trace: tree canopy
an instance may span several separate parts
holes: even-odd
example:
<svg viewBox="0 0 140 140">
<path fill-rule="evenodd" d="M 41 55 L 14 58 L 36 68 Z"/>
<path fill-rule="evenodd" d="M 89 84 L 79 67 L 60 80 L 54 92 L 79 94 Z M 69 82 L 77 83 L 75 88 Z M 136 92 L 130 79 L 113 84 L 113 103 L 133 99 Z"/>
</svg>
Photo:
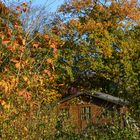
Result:
<svg viewBox="0 0 140 140">
<path fill-rule="evenodd" d="M 140 97 L 140 65 L 139 61 L 140 53 L 140 41 L 139 37 L 140 29 L 140 6 L 138 1 L 132 0 L 131 1 L 123 0 L 119 1 L 113 0 L 104 1 L 100 0 L 78 0 L 80 1 L 70 0 L 72 1 L 67 1 L 59 8 L 59 12 L 56 18 L 52 23 L 52 27 L 59 31 L 59 35 L 65 43 L 59 50 L 60 54 L 61 65 L 61 69 L 65 70 L 66 74 L 61 73 L 61 81 L 81 88 L 88 89 L 100 90 L 114 95 L 126 98 L 135 104 L 137 104 L 137 110 L 139 110 L 139 105 L 138 101 Z M 95 72 L 94 76 L 89 78 L 87 75 L 85 78 L 84 72 Z"/>
<path fill-rule="evenodd" d="M 118 84 L 119 88 L 118 93 L 123 94 L 132 94 L 139 93 L 139 54 L 140 50 L 139 43 L 139 37 L 137 36 L 139 32 L 139 24 L 140 16 L 139 3 L 135 1 L 128 1 L 124 0 L 120 1 L 95 1 L 89 0 L 85 1 L 81 0 L 77 1 L 71 0 L 73 1 L 67 2 L 59 9 L 60 15 L 59 24 L 53 24 L 61 33 L 61 37 L 65 42 L 62 49 L 60 51 L 61 57 L 66 60 L 67 66 L 71 68 L 71 72 L 69 72 L 69 75 L 73 74 L 74 78 L 80 71 L 91 70 L 95 72 L 100 76 L 106 79 Z"/>
<path fill-rule="evenodd" d="M 19 128 L 20 116 L 25 116 L 30 114 L 31 118 L 41 119 L 39 117 L 44 118 L 42 121 L 45 121 L 45 117 L 44 111 L 41 107 L 56 101 L 63 93 L 67 93 L 70 87 L 74 87 L 80 90 L 96 90 L 105 92 L 115 96 L 119 96 L 131 101 L 131 108 L 136 117 L 140 112 L 140 60 L 139 62 L 140 54 L 140 6 L 138 1 L 134 0 L 68 0 L 59 8 L 58 12 L 54 18 L 42 27 L 41 31 L 36 31 L 32 33 L 32 28 L 30 31 L 24 30 L 22 21 L 21 20 L 21 14 L 26 14 L 30 9 L 28 3 L 22 3 L 16 6 L 15 10 L 8 8 L 0 1 L 0 101 L 2 114 L 0 117 L 1 124 L 8 120 L 13 126 L 15 122 Z M 28 119 L 23 121 L 22 127 L 30 121 Z M 24 128 L 26 132 L 32 123 L 29 123 L 28 128 Z M 37 111 L 41 109 L 40 117 Z M 37 110 L 34 113 L 31 109 Z M 11 122 L 12 118 L 16 120 Z M 15 128 L 17 133 L 18 128 Z M 6 125 L 4 129 L 6 131 Z"/>
</svg>

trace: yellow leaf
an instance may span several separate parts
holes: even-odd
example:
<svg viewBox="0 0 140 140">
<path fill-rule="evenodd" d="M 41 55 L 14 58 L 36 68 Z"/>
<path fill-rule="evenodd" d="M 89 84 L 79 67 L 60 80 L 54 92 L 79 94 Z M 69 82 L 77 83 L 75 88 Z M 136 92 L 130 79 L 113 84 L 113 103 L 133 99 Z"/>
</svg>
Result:
<svg viewBox="0 0 140 140">
<path fill-rule="evenodd" d="M 0 102 L 3 107 L 6 103 L 4 100 L 1 100 Z"/>
<path fill-rule="evenodd" d="M 28 81 L 28 77 L 27 76 L 23 76 L 24 81 Z"/>
<path fill-rule="evenodd" d="M 34 42 L 33 47 L 38 48 L 39 47 L 39 43 L 35 43 Z"/>
<path fill-rule="evenodd" d="M 27 44 L 26 43 L 26 40 L 24 38 L 22 41 L 23 45 Z"/>
<path fill-rule="evenodd" d="M 28 131 L 27 127 L 24 127 L 24 131 L 28 132 Z"/>
</svg>

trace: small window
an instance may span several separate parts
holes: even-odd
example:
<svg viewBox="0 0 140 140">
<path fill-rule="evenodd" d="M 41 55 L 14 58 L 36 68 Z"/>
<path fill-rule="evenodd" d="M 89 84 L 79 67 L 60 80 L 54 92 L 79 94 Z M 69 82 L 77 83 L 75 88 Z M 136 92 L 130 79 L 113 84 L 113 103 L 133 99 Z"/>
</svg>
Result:
<svg viewBox="0 0 140 140">
<path fill-rule="evenodd" d="M 105 108 L 102 113 L 101 116 L 102 117 L 115 117 L 117 114 L 117 110 L 114 106 L 113 108 Z"/>
<path fill-rule="evenodd" d="M 69 118 L 69 109 L 67 108 L 62 108 L 60 114 L 61 116 L 65 118 Z"/>
<path fill-rule="evenodd" d="M 91 107 L 82 107 L 81 110 L 81 120 L 87 120 L 91 119 Z"/>
</svg>

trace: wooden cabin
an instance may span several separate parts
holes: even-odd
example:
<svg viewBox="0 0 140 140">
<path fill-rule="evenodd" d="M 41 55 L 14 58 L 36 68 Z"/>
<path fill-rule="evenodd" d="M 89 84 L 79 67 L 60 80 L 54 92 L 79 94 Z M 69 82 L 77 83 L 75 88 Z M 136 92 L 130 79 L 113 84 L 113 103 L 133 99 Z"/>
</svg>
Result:
<svg viewBox="0 0 140 140">
<path fill-rule="evenodd" d="M 93 93 L 82 92 L 78 92 L 78 93 L 71 95 L 69 95 L 63 98 L 62 99 L 59 103 L 58 106 L 58 111 L 59 115 L 64 115 L 68 122 L 72 121 L 71 122 L 79 129 L 77 130 L 83 130 L 90 124 L 102 124 L 100 125 L 105 124 L 103 125 L 109 124 L 113 124 L 115 120 L 115 117 L 120 118 L 121 126 L 125 124 L 122 123 L 123 121 L 124 116 L 128 110 L 128 106 L 129 102 L 119 98 L 103 93 L 99 92 Z"/>
</svg>

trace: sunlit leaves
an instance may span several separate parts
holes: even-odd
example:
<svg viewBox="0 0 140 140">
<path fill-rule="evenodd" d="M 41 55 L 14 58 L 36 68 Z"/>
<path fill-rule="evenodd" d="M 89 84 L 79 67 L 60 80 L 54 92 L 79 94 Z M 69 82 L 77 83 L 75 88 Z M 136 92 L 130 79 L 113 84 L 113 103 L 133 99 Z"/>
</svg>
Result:
<svg viewBox="0 0 140 140">
<path fill-rule="evenodd" d="M 63 52 L 62 57 L 67 60 L 67 65 L 70 61 L 74 61 L 70 65 L 73 69 L 77 70 L 77 74 L 79 71 L 83 71 L 87 69 L 91 69 L 96 72 L 101 76 L 105 78 L 113 81 L 118 84 L 119 90 L 117 94 L 124 93 L 131 93 L 135 94 L 139 90 L 138 86 L 138 82 L 137 75 L 135 70 L 136 64 L 133 63 L 135 58 L 138 60 L 135 56 L 137 56 L 139 52 L 138 37 L 136 40 L 135 31 L 136 33 L 135 27 L 139 26 L 140 16 L 140 6 L 138 1 L 133 0 L 129 1 L 125 0 L 117 1 L 113 0 L 109 1 L 99 1 L 101 0 L 93 1 L 90 0 L 86 1 L 82 0 L 76 1 L 72 0 L 68 2 L 61 6 L 60 11 L 63 15 L 60 18 L 62 22 L 60 27 L 65 27 L 65 32 L 63 28 L 59 28 L 62 29 L 63 38 L 68 43 L 64 44 L 62 52 Z M 69 76 L 70 74 L 66 66 L 66 70 Z M 75 71 L 73 70 L 73 74 L 76 75 Z M 71 15 L 71 18 L 68 17 Z M 77 58 L 74 60 L 73 58 Z M 67 20 L 64 19 L 67 18 Z"/>
<path fill-rule="evenodd" d="M 26 33 L 24 32 L 19 19 L 19 15 L 28 11 L 30 5 L 23 3 L 19 4 L 14 11 L 10 10 L 0 3 L 0 14 L 1 12 L 0 19 L 0 107 L 2 114 L 0 118 L 0 123 L 3 124 L 5 120 L 7 120 L 12 123 L 13 123 L 15 127 L 23 130 L 23 135 L 27 135 L 29 129 L 25 125 L 27 116 L 34 118 L 36 117 L 36 113 L 40 108 L 42 100 L 46 100 L 46 104 L 54 103 L 60 96 L 56 90 L 57 86 L 56 82 L 57 76 L 55 67 L 59 53 L 59 48 L 62 44 L 62 41 L 55 35 L 53 36 L 46 33 L 40 33 L 34 34 L 34 37 L 26 37 Z M 21 127 L 21 119 L 23 124 Z"/>
<path fill-rule="evenodd" d="M 17 93 L 19 97 L 20 96 L 24 98 L 26 99 L 24 100 L 31 100 L 32 96 L 32 93 L 27 91 L 25 90 L 26 89 L 22 90 Z"/>
<path fill-rule="evenodd" d="M 91 82 L 91 86 L 94 85 L 99 78 L 103 79 L 99 84 L 100 88 L 97 90 L 103 90 L 112 94 L 117 94 L 120 96 L 127 96 L 132 95 L 136 99 L 139 94 L 140 73 L 139 69 L 140 65 L 139 61 L 140 45 L 140 30 L 139 26 L 140 16 L 139 4 L 135 0 L 130 1 L 124 0 L 118 1 L 110 0 L 112 1 L 76 0 L 71 0 L 64 4 L 60 9 L 60 22 L 54 20 L 48 31 L 42 29 L 41 32 L 34 32 L 30 37 L 27 32 L 25 33 L 21 25 L 21 23 L 18 17 L 22 14 L 28 14 L 28 10 L 30 10 L 30 4 L 26 3 L 20 3 L 15 8 L 15 12 L 7 8 L 2 4 L 0 2 L 0 104 L 3 112 L 0 119 L 2 123 L 6 120 L 12 120 L 12 122 L 19 130 L 23 130 L 22 135 L 27 135 L 31 121 L 33 121 L 28 118 L 35 119 L 35 126 L 38 130 L 38 126 L 36 125 L 37 119 L 45 119 L 44 110 L 42 111 L 43 107 L 48 109 L 47 105 L 55 102 L 60 96 L 59 92 L 65 93 L 64 92 L 69 84 L 77 83 L 73 86 L 77 86 L 82 89 L 87 89 L 86 82 L 83 83 L 83 87 L 79 86 L 81 81 L 75 82 L 81 72 L 88 70 L 94 71 L 97 75 Z M 102 84 L 108 80 L 118 88 L 110 87 Z M 107 86 L 110 88 L 106 90 L 103 86 Z M 22 128 L 20 125 L 22 119 Z M 28 123 L 26 127 L 24 123 Z M 111 88 L 113 92 L 111 93 Z"/>
</svg>

